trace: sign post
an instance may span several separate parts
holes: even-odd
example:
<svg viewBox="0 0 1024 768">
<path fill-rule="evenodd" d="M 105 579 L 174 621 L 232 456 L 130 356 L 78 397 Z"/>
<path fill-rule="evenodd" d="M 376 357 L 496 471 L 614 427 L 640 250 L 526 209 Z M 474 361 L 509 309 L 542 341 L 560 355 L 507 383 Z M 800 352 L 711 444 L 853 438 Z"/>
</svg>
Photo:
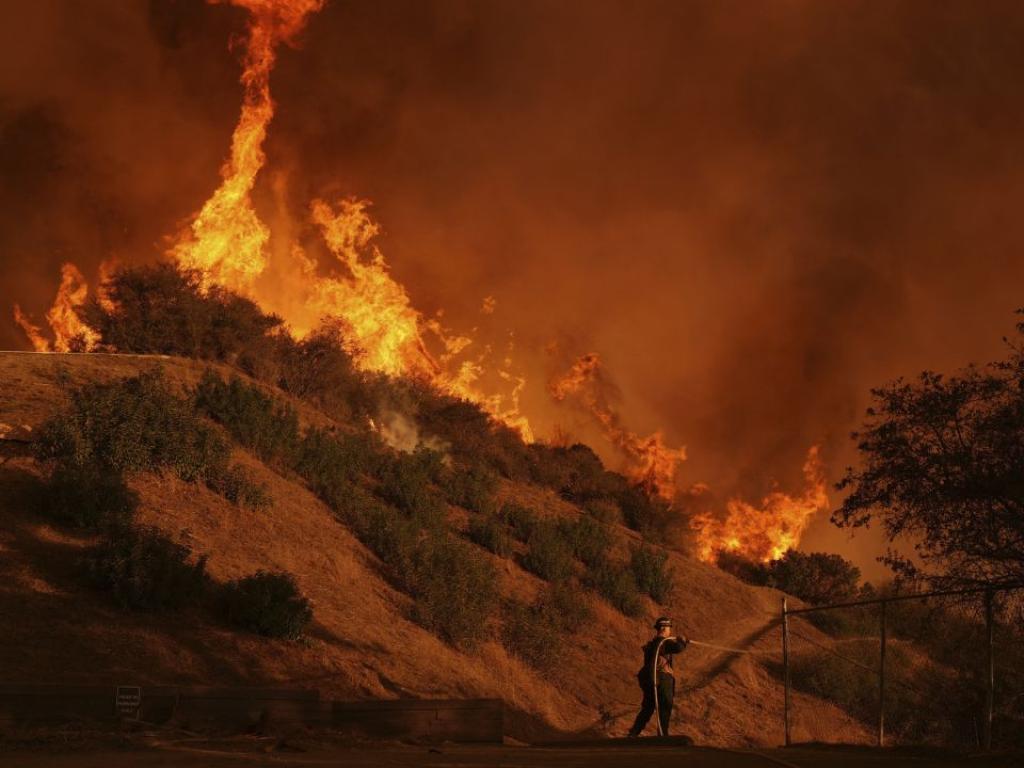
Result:
<svg viewBox="0 0 1024 768">
<path fill-rule="evenodd" d="M 141 706 L 141 687 L 137 686 L 117 686 L 115 694 L 115 705 L 116 713 L 124 720 L 137 720 L 140 718 Z"/>
</svg>

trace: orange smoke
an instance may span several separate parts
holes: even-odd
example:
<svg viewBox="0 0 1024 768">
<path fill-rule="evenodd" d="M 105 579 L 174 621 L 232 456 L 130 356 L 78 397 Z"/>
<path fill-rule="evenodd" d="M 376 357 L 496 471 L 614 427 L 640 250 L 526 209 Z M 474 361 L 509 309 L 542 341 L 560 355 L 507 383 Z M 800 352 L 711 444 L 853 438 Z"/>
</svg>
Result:
<svg viewBox="0 0 1024 768">
<path fill-rule="evenodd" d="M 729 500 L 724 520 L 706 512 L 695 515 L 690 523 L 697 535 L 697 555 L 702 561 L 713 562 L 721 552 L 735 553 L 757 562 L 768 562 L 779 559 L 789 550 L 797 546 L 803 533 L 815 515 L 829 509 L 824 472 L 819 455 L 819 446 L 814 446 L 809 451 L 803 469 L 807 488 L 801 497 L 793 497 L 778 491 L 768 494 L 758 507 L 738 499 Z"/>
<path fill-rule="evenodd" d="M 61 269 L 61 281 L 53 304 L 46 317 L 54 338 L 52 343 L 45 338 L 40 327 L 35 325 L 24 314 L 18 305 L 14 306 L 14 319 L 26 334 L 36 352 L 54 352 L 87 351 L 94 349 L 99 341 L 99 335 L 81 320 L 78 313 L 88 297 L 88 287 L 83 276 L 76 266 L 70 263 L 64 263 Z"/>
<path fill-rule="evenodd" d="M 626 474 L 653 493 L 671 501 L 676 495 L 676 473 L 678 464 L 686 459 L 686 450 L 682 447 L 675 449 L 667 447 L 660 430 L 644 438 L 633 433 L 622 425 L 620 416 L 608 401 L 606 392 L 608 388 L 599 356 L 595 352 L 580 357 L 565 375 L 551 382 L 550 391 L 555 400 L 561 402 L 571 395 L 578 397 L 602 428 L 607 438 L 625 457 L 628 463 Z"/>
</svg>

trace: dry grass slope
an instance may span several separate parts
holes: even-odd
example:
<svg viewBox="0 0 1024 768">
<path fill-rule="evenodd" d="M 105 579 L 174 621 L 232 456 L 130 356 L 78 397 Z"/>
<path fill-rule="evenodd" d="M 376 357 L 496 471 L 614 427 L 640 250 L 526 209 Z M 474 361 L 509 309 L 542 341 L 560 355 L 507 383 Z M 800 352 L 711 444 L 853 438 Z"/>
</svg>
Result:
<svg viewBox="0 0 1024 768">
<path fill-rule="evenodd" d="M 168 477 L 142 477 L 132 481 L 142 499 L 141 520 L 187 541 L 197 553 L 208 554 L 210 575 L 222 581 L 269 567 L 290 571 L 314 604 L 314 625 L 304 642 L 275 641 L 237 633 L 195 614 L 141 615 L 123 613 L 79 584 L 73 561 L 91 539 L 56 529 L 30 514 L 18 497 L 37 469 L 20 442 L 6 442 L 0 472 L 0 625 L 0 680 L 15 682 L 101 682 L 265 684 L 319 687 L 327 697 L 501 697 L 509 707 L 509 734 L 526 740 L 568 733 L 623 735 L 640 699 L 634 676 L 639 663 L 639 647 L 649 636 L 649 618 L 663 612 L 677 617 L 680 631 L 697 639 L 763 652 L 763 656 L 742 656 L 693 646 L 685 655 L 675 728 L 703 744 L 770 745 L 781 743 L 782 689 L 762 663 L 778 656 L 778 592 L 748 586 L 719 570 L 673 552 L 670 557 L 679 584 L 672 602 L 660 607 L 646 600 L 644 617 L 630 620 L 595 598 L 593 622 L 571 637 L 568 651 L 552 674 L 542 675 L 506 653 L 496 636 L 472 653 L 459 652 L 407 619 L 409 600 L 381 578 L 376 558 L 306 488 L 238 450 L 234 456 L 268 486 L 275 503 L 269 512 L 258 513 L 236 507 L 206 489 Z M 0 354 L 0 426 L 0 433 L 25 435 L 62 404 L 61 380 L 74 384 L 125 377 L 158 363 L 176 386 L 194 386 L 206 366 L 195 361 L 142 356 Z M 795 724 L 797 739 L 867 741 L 865 729 L 833 706 L 802 697 L 798 709 L 815 717 Z M 579 510 L 547 490 L 505 483 L 499 494 L 550 515 L 578 516 Z M 498 558 L 501 592 L 524 600 L 543 584 L 510 560 Z M 331 420 L 301 403 L 292 401 L 303 423 L 323 426 Z M 628 531 L 621 529 L 619 547 L 625 547 Z"/>
</svg>

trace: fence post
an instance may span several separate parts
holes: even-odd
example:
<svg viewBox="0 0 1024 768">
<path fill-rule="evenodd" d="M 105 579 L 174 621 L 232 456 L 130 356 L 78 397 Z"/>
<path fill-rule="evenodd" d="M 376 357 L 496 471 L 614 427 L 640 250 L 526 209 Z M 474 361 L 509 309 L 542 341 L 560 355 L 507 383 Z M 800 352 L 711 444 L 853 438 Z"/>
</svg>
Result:
<svg viewBox="0 0 1024 768">
<path fill-rule="evenodd" d="M 789 647 L 789 634 L 787 600 L 784 596 L 782 602 L 782 630 L 784 675 L 784 730 L 785 746 L 791 746 L 790 717 L 790 703 L 791 689 Z"/>
<path fill-rule="evenodd" d="M 994 707 L 994 685 L 995 681 L 994 664 L 994 629 L 993 590 L 987 590 L 984 595 L 986 630 L 987 663 L 986 678 L 986 693 L 983 738 L 983 747 L 985 751 L 991 750 L 992 744 L 993 717 Z"/>
<path fill-rule="evenodd" d="M 887 602 L 882 600 L 880 606 L 880 655 L 879 678 L 879 701 L 877 742 L 879 747 L 884 746 L 885 730 L 885 700 L 886 666 L 887 624 Z"/>
</svg>

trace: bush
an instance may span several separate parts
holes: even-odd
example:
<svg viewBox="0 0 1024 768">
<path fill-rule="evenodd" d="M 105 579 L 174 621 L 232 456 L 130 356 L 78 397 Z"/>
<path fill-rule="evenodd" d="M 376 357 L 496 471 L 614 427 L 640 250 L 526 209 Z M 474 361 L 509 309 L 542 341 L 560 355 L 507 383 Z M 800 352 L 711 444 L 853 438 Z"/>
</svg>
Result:
<svg viewBox="0 0 1024 768">
<path fill-rule="evenodd" d="M 611 545 L 611 536 L 606 526 L 589 516 L 583 515 L 574 523 L 566 526 L 566 534 L 572 543 L 573 551 L 576 557 L 588 566 L 600 562 L 605 559 Z"/>
<path fill-rule="evenodd" d="M 752 585 L 772 587 L 812 604 L 826 604 L 851 600 L 859 594 L 860 570 L 854 565 L 837 554 L 817 553 L 803 553 L 789 549 L 781 559 L 765 564 L 756 563 L 734 553 L 722 552 L 717 557 L 717 566 Z"/>
<path fill-rule="evenodd" d="M 617 495 L 616 500 L 621 510 L 626 525 L 642 534 L 646 539 L 659 543 L 664 543 L 668 537 L 671 527 L 678 520 L 678 515 L 672 512 L 669 502 L 659 497 L 651 495 L 639 485 L 624 486 Z"/>
<path fill-rule="evenodd" d="M 138 506 L 138 495 L 128 487 L 120 473 L 98 469 L 94 465 L 82 466 L 57 467 L 40 488 L 41 493 L 40 504 L 42 513 L 59 523 L 87 529 L 98 529 L 114 526 L 122 526 L 130 523 Z"/>
<path fill-rule="evenodd" d="M 218 478 L 214 482 L 215 489 L 227 499 L 241 507 L 248 508 L 256 512 L 262 512 L 268 510 L 272 505 L 272 499 L 265 484 L 258 482 L 252 472 L 247 468 L 237 464 L 231 466 Z"/>
<path fill-rule="evenodd" d="M 227 445 L 214 439 L 188 402 L 172 393 L 160 369 L 155 369 L 136 376 L 111 383 L 88 384 L 71 392 L 71 405 L 42 425 L 36 451 L 41 460 L 63 465 L 90 465 L 118 472 L 174 470 L 183 476 L 201 474 L 205 466 L 227 459 Z M 201 466 L 195 469 L 199 456 Z"/>
<path fill-rule="evenodd" d="M 257 386 L 245 384 L 239 377 L 233 377 L 226 384 L 213 370 L 207 369 L 193 394 L 196 407 L 224 426 L 238 443 L 250 449 L 263 460 L 276 460 L 289 467 L 298 453 L 299 431 L 297 413 L 289 406 L 280 404 Z"/>
<path fill-rule="evenodd" d="M 87 567 L 92 580 L 98 587 L 111 591 L 116 601 L 124 608 L 138 610 L 178 608 L 201 599 L 209 581 L 205 572 L 205 557 L 201 557 L 194 563 L 190 563 L 191 551 L 187 546 L 173 542 L 156 528 L 141 525 L 141 527 L 111 529 L 87 559 Z"/>
<path fill-rule="evenodd" d="M 488 515 L 484 515 L 470 520 L 467 534 L 470 540 L 502 558 L 512 556 L 513 542 L 507 525 L 495 517 Z"/>
<path fill-rule="evenodd" d="M 839 555 L 824 553 L 803 553 L 789 549 L 781 559 L 774 561 L 768 565 L 768 585 L 795 596 L 811 604 L 826 604 L 851 600 L 859 591 L 860 569 Z"/>
<path fill-rule="evenodd" d="M 314 428 L 307 431 L 299 446 L 299 457 L 295 469 L 309 483 L 312 490 L 329 506 L 336 511 L 345 508 L 353 484 L 362 480 L 365 475 L 376 472 L 385 459 L 381 445 L 370 434 L 355 434 L 335 433 L 322 429 Z"/>
<path fill-rule="evenodd" d="M 514 537 L 521 542 L 527 541 L 538 523 L 538 519 L 535 513 L 528 508 L 514 503 L 505 503 L 500 512 L 500 516 L 508 525 Z"/>
<path fill-rule="evenodd" d="M 593 499 L 588 501 L 584 505 L 584 511 L 598 521 L 607 525 L 620 524 L 622 521 L 622 515 L 621 511 L 616 503 L 607 499 Z"/>
<path fill-rule="evenodd" d="M 637 581 L 632 571 L 615 565 L 607 560 L 589 569 L 589 580 L 592 587 L 614 607 L 626 616 L 634 617 L 639 616 L 642 611 L 642 604 L 639 598 Z"/>
<path fill-rule="evenodd" d="M 312 618 L 312 609 L 309 601 L 300 592 L 292 576 L 283 572 L 267 572 L 261 570 L 252 575 L 229 582 L 223 587 L 223 600 L 226 617 L 231 624 L 266 637 L 298 639 Z"/>
<path fill-rule="evenodd" d="M 93 302 L 86 307 L 85 321 L 100 334 L 102 344 L 122 352 L 153 353 L 237 362 L 245 369 L 247 362 L 258 361 L 266 362 L 272 355 L 275 340 L 268 334 L 281 326 L 281 319 L 271 315 L 265 315 L 254 302 L 215 285 L 204 291 L 200 271 L 181 269 L 171 263 L 119 269 L 103 284 L 103 291 L 110 298 L 110 303 Z"/>
<path fill-rule="evenodd" d="M 664 552 L 657 552 L 648 547 L 641 546 L 632 548 L 630 566 L 639 590 L 649 595 L 655 602 L 664 603 L 670 599 L 674 588 L 674 575 L 671 569 L 667 567 L 668 554 Z"/>
<path fill-rule="evenodd" d="M 444 533 L 437 532 L 422 540 L 414 551 L 410 568 L 402 577 L 409 593 L 415 600 L 413 615 L 416 621 L 453 644 L 471 647 L 483 637 L 487 630 L 487 622 L 495 610 L 497 599 L 496 574 L 491 563 L 473 547 Z"/>
<path fill-rule="evenodd" d="M 539 577 L 549 581 L 561 581 L 569 578 L 573 571 L 573 545 L 565 535 L 561 526 L 553 521 L 544 520 L 538 522 L 533 528 L 527 541 L 528 550 L 523 559 L 522 563 L 525 568 Z"/>
<path fill-rule="evenodd" d="M 502 642 L 507 650 L 541 671 L 548 671 L 554 667 L 566 651 L 566 639 L 579 630 L 580 626 L 587 623 L 592 616 L 588 603 L 575 591 L 563 584 L 551 584 L 531 606 L 515 602 L 506 607 Z"/>
<path fill-rule="evenodd" d="M 378 473 L 377 494 L 387 502 L 394 505 L 426 526 L 436 526 L 444 520 L 445 509 L 443 500 L 431 484 L 431 465 L 415 453 L 413 454 L 400 454 L 389 461 L 384 462 Z"/>
<path fill-rule="evenodd" d="M 443 490 L 448 501 L 467 510 L 488 515 L 496 513 L 497 505 L 494 494 L 497 479 L 492 472 L 478 464 L 472 464 L 464 467 L 452 467 L 443 473 Z"/>
</svg>

